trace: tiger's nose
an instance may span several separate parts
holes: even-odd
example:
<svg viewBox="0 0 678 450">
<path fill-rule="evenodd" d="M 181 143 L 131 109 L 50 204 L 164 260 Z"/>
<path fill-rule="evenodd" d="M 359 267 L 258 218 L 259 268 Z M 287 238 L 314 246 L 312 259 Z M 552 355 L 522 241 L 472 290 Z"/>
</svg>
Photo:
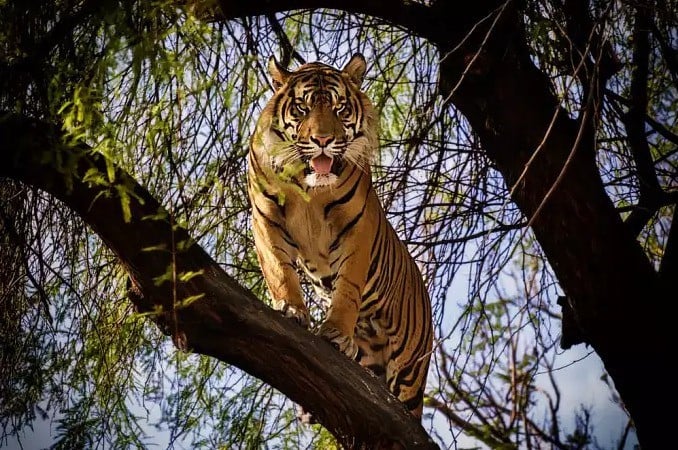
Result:
<svg viewBox="0 0 678 450">
<path fill-rule="evenodd" d="M 310 138 L 311 141 L 321 147 L 325 147 L 331 143 L 334 139 L 335 138 L 331 135 L 311 135 Z"/>
</svg>

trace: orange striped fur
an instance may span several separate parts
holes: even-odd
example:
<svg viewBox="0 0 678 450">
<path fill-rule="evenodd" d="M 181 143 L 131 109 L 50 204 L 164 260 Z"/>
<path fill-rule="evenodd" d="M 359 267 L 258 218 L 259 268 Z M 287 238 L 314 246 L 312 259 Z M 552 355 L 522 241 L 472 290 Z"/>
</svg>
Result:
<svg viewBox="0 0 678 450">
<path fill-rule="evenodd" d="M 305 64 L 292 73 L 284 69 L 273 59 L 268 63 L 275 92 L 262 112 L 251 140 L 248 175 L 248 190 L 253 212 L 253 232 L 259 261 L 275 308 L 305 327 L 310 323 L 300 284 L 299 272 L 303 272 L 327 307 L 326 317 L 317 332 L 344 353 L 383 378 L 390 389 L 416 417 L 421 417 L 424 391 L 432 344 L 432 326 L 429 296 L 418 267 L 388 221 L 372 184 L 370 162 L 378 147 L 376 114 L 370 101 L 360 88 L 366 68 L 365 59 L 358 53 L 341 71 L 320 63 Z"/>
</svg>

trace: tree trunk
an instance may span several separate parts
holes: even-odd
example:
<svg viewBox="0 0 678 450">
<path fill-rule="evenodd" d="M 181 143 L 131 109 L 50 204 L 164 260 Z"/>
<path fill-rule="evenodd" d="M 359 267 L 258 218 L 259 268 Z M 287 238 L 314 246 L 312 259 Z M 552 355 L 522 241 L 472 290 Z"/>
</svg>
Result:
<svg viewBox="0 0 678 450">
<path fill-rule="evenodd" d="M 548 79 L 531 61 L 522 32 L 518 12 L 506 10 L 470 68 L 468 63 L 474 58 L 487 28 L 478 29 L 462 49 L 441 46 L 441 54 L 449 54 L 441 69 L 441 85 L 480 137 L 484 149 L 513 191 L 513 199 L 527 218 L 563 289 L 584 342 L 591 345 L 602 360 L 636 425 L 639 440 L 644 449 L 665 448 L 674 416 L 657 410 L 661 392 L 673 392 L 674 372 L 668 368 L 675 349 L 665 305 L 671 299 L 660 286 L 658 275 L 630 230 L 626 227 L 605 191 L 596 163 L 594 131 L 590 128 L 595 119 L 594 104 L 589 102 L 577 120 L 570 118 L 551 91 Z M 466 74 L 454 91 L 464 70 Z M 675 403 L 665 397 L 668 406 Z"/>
</svg>

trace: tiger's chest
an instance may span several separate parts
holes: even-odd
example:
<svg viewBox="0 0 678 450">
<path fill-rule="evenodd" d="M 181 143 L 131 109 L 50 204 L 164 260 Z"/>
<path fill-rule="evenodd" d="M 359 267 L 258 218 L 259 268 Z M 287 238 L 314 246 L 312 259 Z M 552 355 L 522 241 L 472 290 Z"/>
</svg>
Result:
<svg viewBox="0 0 678 450">
<path fill-rule="evenodd" d="M 288 261 L 296 266 L 312 284 L 320 298 L 330 301 L 338 273 L 350 273 L 357 281 L 356 286 L 362 287 L 367 269 L 374 229 L 372 225 L 380 210 L 378 202 L 371 188 L 370 174 L 354 169 L 344 173 L 332 188 L 305 189 L 299 181 L 270 184 L 271 189 L 263 194 L 264 201 L 257 202 L 262 213 L 269 218 L 280 238 L 277 243 L 270 241 L 269 245 L 277 245 L 289 257 Z M 271 201 L 279 198 L 285 199 L 282 203 Z"/>
<path fill-rule="evenodd" d="M 330 300 L 333 281 L 338 270 L 338 265 L 344 252 L 348 250 L 346 245 L 336 245 L 341 223 L 341 217 L 326 218 L 323 208 L 324 203 L 311 201 L 297 204 L 288 208 L 286 216 L 286 226 L 296 245 L 295 254 L 295 262 L 312 284 L 317 293 L 325 300 Z"/>
</svg>

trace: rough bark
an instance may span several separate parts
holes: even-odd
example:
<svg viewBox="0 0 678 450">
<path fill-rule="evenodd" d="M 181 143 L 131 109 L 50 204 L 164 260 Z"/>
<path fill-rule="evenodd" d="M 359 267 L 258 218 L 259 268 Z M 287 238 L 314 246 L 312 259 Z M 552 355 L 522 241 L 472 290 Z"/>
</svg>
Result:
<svg viewBox="0 0 678 450">
<path fill-rule="evenodd" d="M 125 173 L 117 168 L 113 182 L 93 182 L 92 169 L 105 176 L 108 166 L 103 156 L 90 152 L 86 146 L 68 147 L 49 124 L 13 115 L 0 116 L 0 158 L 0 175 L 32 185 L 53 195 L 81 216 L 96 232 L 126 267 L 139 294 L 130 296 L 141 311 L 145 311 L 183 349 L 211 356 L 239 367 L 281 391 L 313 414 L 346 448 L 437 448 L 423 428 L 386 389 L 384 383 L 332 348 L 329 344 L 276 313 L 229 277 L 201 247 L 192 241 L 186 230 L 173 223 L 169 215 L 150 194 Z M 125 222 L 120 191 L 128 192 L 130 218 Z M 173 279 L 159 284 L 153 280 L 167 274 L 169 269 Z M 177 277 L 187 273 L 201 273 L 183 282 Z M 185 300 L 198 295 L 198 300 L 190 302 Z"/>
</svg>

